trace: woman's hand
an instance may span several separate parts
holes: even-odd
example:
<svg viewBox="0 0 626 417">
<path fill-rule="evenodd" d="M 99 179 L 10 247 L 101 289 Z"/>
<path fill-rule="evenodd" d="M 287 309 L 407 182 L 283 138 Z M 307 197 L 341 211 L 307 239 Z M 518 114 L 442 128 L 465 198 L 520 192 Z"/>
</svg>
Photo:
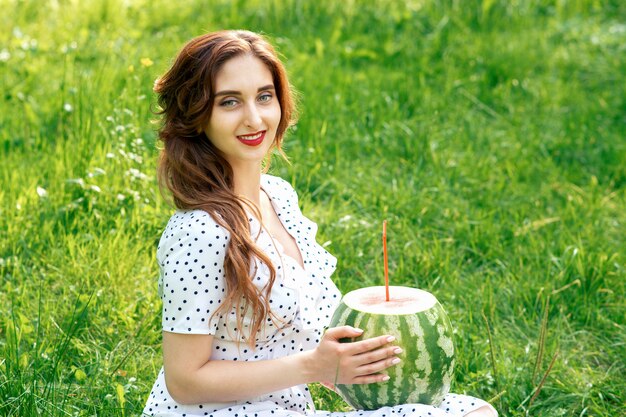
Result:
<svg viewBox="0 0 626 417">
<path fill-rule="evenodd" d="M 385 381 L 389 378 L 382 371 L 400 362 L 396 355 L 403 352 L 398 346 L 385 346 L 396 340 L 390 336 L 381 336 L 351 343 L 340 343 L 339 340 L 343 338 L 354 338 L 361 335 L 363 331 L 349 326 L 341 326 L 327 330 L 317 348 L 312 351 L 307 363 L 314 380 L 325 385 L 344 384 L 366 384 Z"/>
</svg>

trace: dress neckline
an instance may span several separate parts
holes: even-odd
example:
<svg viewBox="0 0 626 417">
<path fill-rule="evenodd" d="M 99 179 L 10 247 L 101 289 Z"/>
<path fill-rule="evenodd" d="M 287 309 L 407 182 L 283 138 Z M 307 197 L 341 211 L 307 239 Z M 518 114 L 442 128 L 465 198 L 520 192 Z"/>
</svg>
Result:
<svg viewBox="0 0 626 417">
<path fill-rule="evenodd" d="M 300 247 L 297 237 L 293 235 L 284 223 L 284 216 L 281 216 L 282 212 L 281 207 L 277 204 L 276 204 L 271 192 L 268 190 L 269 184 L 263 179 L 267 178 L 263 175 L 261 179 L 260 189 L 266 194 L 270 202 L 271 206 L 281 225 L 285 231 L 293 240 L 302 260 L 302 264 L 296 259 L 286 253 L 283 244 L 274 236 L 270 232 L 259 219 L 255 219 L 259 222 L 262 231 L 266 233 L 276 248 L 280 257 L 288 259 L 302 271 L 306 272 L 306 264 L 304 256 L 304 253 Z"/>
</svg>

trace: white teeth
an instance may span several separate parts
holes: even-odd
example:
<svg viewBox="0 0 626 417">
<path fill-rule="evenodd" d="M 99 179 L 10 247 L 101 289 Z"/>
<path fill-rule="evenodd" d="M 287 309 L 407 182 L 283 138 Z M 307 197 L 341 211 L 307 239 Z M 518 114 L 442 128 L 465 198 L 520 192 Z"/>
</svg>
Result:
<svg viewBox="0 0 626 417">
<path fill-rule="evenodd" d="M 238 136 L 242 139 L 247 140 L 254 140 L 260 138 L 263 132 L 259 132 L 259 133 L 252 135 L 242 135 Z"/>
</svg>

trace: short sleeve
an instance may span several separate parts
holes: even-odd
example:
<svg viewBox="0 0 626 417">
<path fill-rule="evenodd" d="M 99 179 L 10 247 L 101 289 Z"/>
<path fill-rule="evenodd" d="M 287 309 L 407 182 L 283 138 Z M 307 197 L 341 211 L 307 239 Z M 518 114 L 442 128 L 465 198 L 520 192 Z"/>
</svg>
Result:
<svg viewBox="0 0 626 417">
<path fill-rule="evenodd" d="M 162 302 L 162 327 L 164 331 L 189 334 L 215 334 L 219 319 L 218 315 L 212 316 L 219 307 L 226 294 L 226 288 L 224 276 L 224 260 L 229 237 L 228 232 L 222 227 L 208 214 L 200 209 L 189 211 L 177 211 L 171 218 L 162 235 L 157 251 L 157 258 L 160 268 L 160 280 L 159 284 Z"/>
</svg>

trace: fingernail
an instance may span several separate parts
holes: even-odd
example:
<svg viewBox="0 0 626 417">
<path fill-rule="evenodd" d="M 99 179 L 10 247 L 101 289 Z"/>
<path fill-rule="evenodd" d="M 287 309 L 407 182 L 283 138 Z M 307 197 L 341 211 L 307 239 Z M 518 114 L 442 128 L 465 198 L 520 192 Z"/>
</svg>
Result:
<svg viewBox="0 0 626 417">
<path fill-rule="evenodd" d="M 387 375 L 385 375 L 382 379 L 382 381 L 387 381 L 391 378 Z"/>
<path fill-rule="evenodd" d="M 401 362 L 401 359 L 397 358 L 394 358 L 391 363 L 393 364 L 397 364 Z"/>
<path fill-rule="evenodd" d="M 397 339 L 393 336 L 389 336 L 386 340 L 388 341 L 386 342 L 392 342 L 396 340 Z"/>
<path fill-rule="evenodd" d="M 357 328 L 353 328 L 356 332 L 361 333 L 363 332 L 363 329 Z"/>
<path fill-rule="evenodd" d="M 398 347 L 399 348 L 394 349 L 394 351 L 392 351 L 396 354 L 399 354 L 403 352 L 403 350 L 402 349 Z"/>
</svg>

